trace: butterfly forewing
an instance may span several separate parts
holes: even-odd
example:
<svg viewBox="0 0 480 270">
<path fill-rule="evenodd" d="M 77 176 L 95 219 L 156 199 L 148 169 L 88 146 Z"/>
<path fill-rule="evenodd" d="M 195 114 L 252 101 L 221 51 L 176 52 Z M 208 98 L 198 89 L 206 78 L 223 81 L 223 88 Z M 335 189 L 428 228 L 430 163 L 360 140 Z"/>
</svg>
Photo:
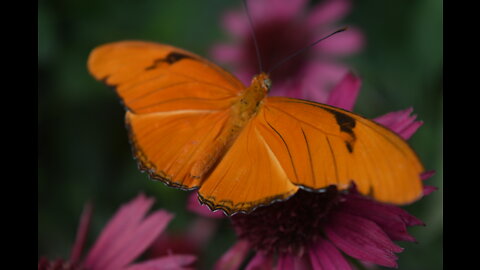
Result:
<svg viewBox="0 0 480 270">
<path fill-rule="evenodd" d="M 107 44 L 96 48 L 89 57 L 88 68 L 95 78 L 104 81 L 108 86 L 113 86 L 127 109 L 126 122 L 134 153 L 142 170 L 147 171 L 152 178 L 161 180 L 169 185 L 186 189 L 198 187 L 202 180 L 190 176 L 190 171 L 197 158 L 205 153 L 216 139 L 230 115 L 230 107 L 240 91 L 245 88 L 240 81 L 217 66 L 194 54 L 171 46 L 148 42 L 136 41 L 127 41 Z"/>
<path fill-rule="evenodd" d="M 249 212 L 261 205 L 267 205 L 277 200 L 283 200 L 294 194 L 299 189 L 291 181 L 287 172 L 266 141 L 269 137 L 264 137 L 260 131 L 259 121 L 255 118 L 244 128 L 239 136 L 219 163 L 202 185 L 199 190 L 199 194 L 202 202 L 206 203 L 212 209 L 221 209 L 228 214 L 232 214 L 238 212 Z"/>
<path fill-rule="evenodd" d="M 89 70 L 97 79 L 102 80 L 108 85 L 113 86 L 125 105 L 130 111 L 140 114 L 154 112 L 178 110 L 212 109 L 216 110 L 227 109 L 238 92 L 246 88 L 243 84 L 230 74 L 217 66 L 196 55 L 174 47 L 155 43 L 136 41 L 127 41 L 103 45 L 97 48 L 91 53 L 88 63 Z"/>
<path fill-rule="evenodd" d="M 424 170 L 423 166 L 415 153 L 405 141 L 388 129 L 372 121 L 347 111 L 330 106 L 313 102 L 288 98 L 270 97 L 265 100 L 264 115 L 265 124 L 272 128 L 277 136 L 285 144 L 275 147 L 272 143 L 272 148 L 276 156 L 284 156 L 289 158 L 282 159 L 282 166 L 292 169 L 295 175 L 290 178 L 294 184 L 311 189 L 320 189 L 332 184 L 344 190 L 353 181 L 363 194 L 370 195 L 381 201 L 399 204 L 409 203 L 419 198 L 422 194 L 422 184 L 419 176 Z"/>
</svg>

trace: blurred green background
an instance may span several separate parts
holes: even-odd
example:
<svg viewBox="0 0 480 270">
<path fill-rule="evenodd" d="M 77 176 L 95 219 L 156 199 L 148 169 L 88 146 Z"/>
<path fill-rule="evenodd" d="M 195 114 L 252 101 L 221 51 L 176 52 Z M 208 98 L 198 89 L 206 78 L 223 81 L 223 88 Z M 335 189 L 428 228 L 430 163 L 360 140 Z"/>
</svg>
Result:
<svg viewBox="0 0 480 270">
<path fill-rule="evenodd" d="M 170 232 L 180 232 L 188 227 L 195 215 L 185 212 L 186 192 L 168 188 L 161 183 L 148 180 L 147 175 L 139 172 L 133 159 L 124 126 L 124 111 L 115 94 L 88 74 L 86 67 L 87 56 L 94 47 L 103 43 L 128 39 L 150 40 L 174 45 L 205 56 L 214 43 L 226 40 L 228 36 L 220 26 L 220 16 L 229 8 L 240 7 L 240 0 L 177 0 L 173 1 L 79 0 L 40 0 L 38 8 L 38 228 L 38 256 L 44 255 L 52 259 L 59 257 L 68 258 L 84 202 L 94 201 L 95 209 L 89 243 L 93 241 L 103 226 L 119 206 L 143 191 L 156 198 L 155 209 L 164 208 L 176 214 L 168 228 Z M 399 269 L 443 269 L 442 238 L 443 227 L 442 154 L 443 121 L 442 116 L 443 2 L 434 0 L 355 0 L 352 13 L 342 22 L 360 27 L 366 35 L 367 46 L 362 52 L 346 59 L 364 82 L 355 110 L 368 117 L 375 117 L 390 111 L 404 109 L 412 105 L 424 124 L 410 141 L 428 169 L 436 170 L 437 174 L 426 183 L 440 188 L 437 192 L 406 208 L 411 213 L 426 222 L 427 226 L 408 229 L 420 243 L 399 243 L 406 250 L 399 255 Z M 202 265 L 206 270 L 234 242 L 234 234 L 224 219 L 216 236 L 204 250 Z"/>
</svg>

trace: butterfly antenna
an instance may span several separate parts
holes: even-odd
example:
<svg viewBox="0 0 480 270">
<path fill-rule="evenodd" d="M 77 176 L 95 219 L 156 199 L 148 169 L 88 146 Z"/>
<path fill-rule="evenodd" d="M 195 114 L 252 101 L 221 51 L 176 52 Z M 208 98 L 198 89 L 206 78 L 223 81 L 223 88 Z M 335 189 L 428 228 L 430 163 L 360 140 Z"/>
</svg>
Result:
<svg viewBox="0 0 480 270">
<path fill-rule="evenodd" d="M 340 29 L 324 37 L 323 37 L 304 48 L 283 59 L 283 60 L 279 62 L 268 71 L 268 75 L 269 74 L 278 67 L 289 60 L 299 55 L 304 52 L 308 49 L 314 46 L 320 42 L 336 34 L 347 30 L 348 28 L 349 27 L 344 27 Z"/>
<path fill-rule="evenodd" d="M 259 69 L 260 73 L 263 72 L 263 67 L 258 44 L 255 33 L 253 25 L 253 23 L 250 12 L 249 11 L 247 3 L 247 0 L 243 0 L 244 7 L 246 11 L 249 23 L 251 30 L 252 39 L 253 39 L 255 47 L 257 58 L 258 59 Z"/>
</svg>

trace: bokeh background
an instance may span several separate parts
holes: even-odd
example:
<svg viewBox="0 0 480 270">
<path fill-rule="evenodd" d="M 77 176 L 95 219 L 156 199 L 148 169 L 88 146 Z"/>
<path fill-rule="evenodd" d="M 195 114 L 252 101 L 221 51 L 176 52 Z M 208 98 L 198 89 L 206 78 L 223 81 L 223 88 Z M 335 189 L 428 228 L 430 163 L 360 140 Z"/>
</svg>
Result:
<svg viewBox="0 0 480 270">
<path fill-rule="evenodd" d="M 38 256 L 44 255 L 52 259 L 59 257 L 68 258 L 84 203 L 90 200 L 96 205 L 88 241 L 89 245 L 120 204 L 127 202 L 141 191 L 156 198 L 155 209 L 164 208 L 176 214 L 167 232 L 181 234 L 192 222 L 195 215 L 185 211 L 186 192 L 173 189 L 148 179 L 147 175 L 139 172 L 133 159 L 124 126 L 124 111 L 115 94 L 90 76 L 86 68 L 87 55 L 94 47 L 103 43 L 128 39 L 150 40 L 174 45 L 205 56 L 214 43 L 226 40 L 228 36 L 222 28 L 220 22 L 221 15 L 228 9 L 242 6 L 240 0 L 181 0 L 169 1 L 147 0 L 141 1 L 113 0 L 40 0 L 38 7 L 38 222 Z M 404 109 L 412 105 L 424 124 L 410 141 L 427 168 L 438 172 L 426 183 L 440 188 L 434 193 L 405 209 L 426 222 L 427 227 L 415 227 L 408 229 L 419 243 L 399 243 L 406 250 L 399 254 L 399 269 L 442 269 L 443 196 L 442 181 L 442 126 L 443 2 L 435 0 L 364 0 L 355 2 L 352 11 L 342 22 L 346 25 L 356 25 L 362 29 L 366 37 L 366 46 L 362 52 L 344 59 L 364 81 L 355 111 L 368 117 L 374 117 L 390 111 Z M 203 250 L 201 267 L 207 269 L 234 242 L 234 235 L 227 220 L 222 220 L 216 235 Z M 321 1 L 311 1 L 312 5 Z"/>
</svg>

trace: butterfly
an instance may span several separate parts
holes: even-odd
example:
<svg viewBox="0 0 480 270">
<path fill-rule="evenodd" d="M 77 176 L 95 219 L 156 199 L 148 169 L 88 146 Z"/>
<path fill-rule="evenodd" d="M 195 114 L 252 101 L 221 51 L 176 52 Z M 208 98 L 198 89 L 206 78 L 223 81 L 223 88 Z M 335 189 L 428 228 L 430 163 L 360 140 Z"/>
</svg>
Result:
<svg viewBox="0 0 480 270">
<path fill-rule="evenodd" d="M 255 76 L 248 87 L 227 71 L 198 55 L 172 46 L 150 42 L 136 41 L 123 41 L 102 45 L 92 51 L 88 60 L 88 69 L 95 78 L 114 88 L 126 109 L 126 125 L 134 155 L 141 170 L 147 172 L 151 178 L 159 180 L 169 186 L 186 190 L 197 189 L 200 202 L 209 206 L 211 210 L 223 210 L 228 216 L 240 212 L 248 213 L 260 206 L 287 199 L 301 189 L 320 192 L 333 184 L 340 190 L 347 190 L 353 180 L 359 192 L 386 203 L 405 204 L 415 201 L 422 196 L 422 182 L 419 175 L 425 170 L 417 155 L 405 141 L 393 132 L 379 124 L 354 113 L 336 107 L 300 99 L 267 96 L 272 83 L 267 74 L 261 73 Z"/>
</svg>

